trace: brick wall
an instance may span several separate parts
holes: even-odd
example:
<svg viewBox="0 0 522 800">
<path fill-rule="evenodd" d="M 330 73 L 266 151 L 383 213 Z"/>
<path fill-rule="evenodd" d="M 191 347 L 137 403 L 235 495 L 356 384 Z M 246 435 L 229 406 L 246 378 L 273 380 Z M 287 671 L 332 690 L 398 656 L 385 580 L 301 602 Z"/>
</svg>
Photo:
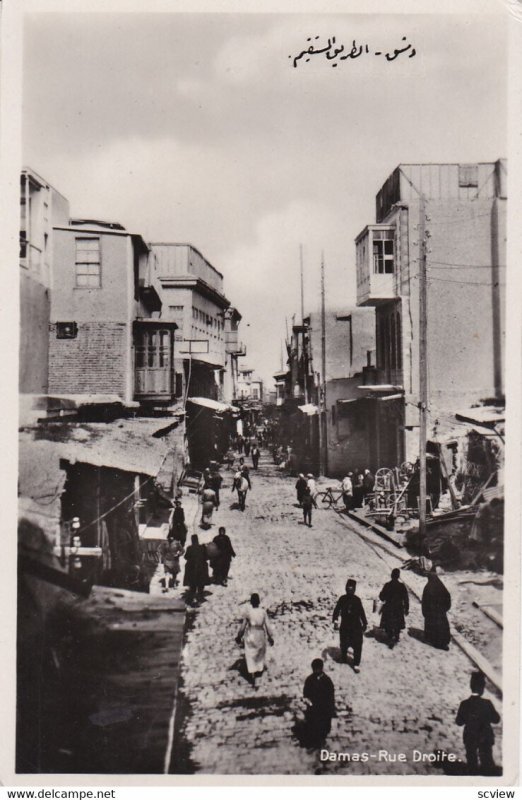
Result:
<svg viewBox="0 0 522 800">
<path fill-rule="evenodd" d="M 73 339 L 57 339 L 56 334 L 56 323 L 51 324 L 49 332 L 49 393 L 73 394 L 98 393 L 116 394 L 123 398 L 125 391 L 126 345 L 126 324 L 117 322 L 79 322 L 77 337 Z"/>
</svg>

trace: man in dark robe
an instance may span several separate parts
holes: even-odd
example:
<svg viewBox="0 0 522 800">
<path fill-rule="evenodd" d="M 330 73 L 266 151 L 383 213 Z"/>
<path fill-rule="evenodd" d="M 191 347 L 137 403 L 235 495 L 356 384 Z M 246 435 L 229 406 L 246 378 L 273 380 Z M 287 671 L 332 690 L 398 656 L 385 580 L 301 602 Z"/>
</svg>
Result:
<svg viewBox="0 0 522 800">
<path fill-rule="evenodd" d="M 193 534 L 191 538 L 191 545 L 186 549 L 185 556 L 186 561 L 183 584 L 189 588 L 189 595 L 193 597 L 196 593 L 200 596 L 203 594 L 204 588 L 209 582 L 209 577 L 207 559 L 207 554 L 205 546 L 200 544 L 197 535 Z"/>
<path fill-rule="evenodd" d="M 389 640 L 389 645 L 392 649 L 399 640 L 400 633 L 405 627 L 405 617 L 409 612 L 409 601 L 408 592 L 405 585 L 399 580 L 400 574 L 400 569 L 394 568 L 391 574 L 391 581 L 385 584 L 378 598 L 385 603 L 381 613 L 381 620 L 380 627 L 385 630 Z"/>
<path fill-rule="evenodd" d="M 473 672 L 470 680 L 471 696 L 460 703 L 456 719 L 456 724 L 464 727 L 463 738 L 468 766 L 471 774 L 494 775 L 497 770 L 493 760 L 492 749 L 494 742 L 494 734 L 490 725 L 500 723 L 500 716 L 491 702 L 482 697 L 485 687 L 485 675 L 480 672 Z"/>
<path fill-rule="evenodd" d="M 296 482 L 295 486 L 298 504 L 301 506 L 303 497 L 306 492 L 307 486 L 307 481 L 303 473 L 300 473 Z"/>
<path fill-rule="evenodd" d="M 422 611 L 425 623 L 424 635 L 427 642 L 438 648 L 448 650 L 451 636 L 447 613 L 451 607 L 451 598 L 450 594 L 434 570 L 427 574 L 428 581 L 423 591 L 422 600 Z"/>
<path fill-rule="evenodd" d="M 169 539 L 173 539 L 179 541 L 184 548 L 187 534 L 187 529 L 185 521 L 185 514 L 180 501 L 176 499 L 171 525 L 168 536 Z"/>
<path fill-rule="evenodd" d="M 260 456 L 260 452 L 259 449 L 256 444 L 254 444 L 251 451 L 251 455 L 252 459 L 253 467 L 256 471 L 258 469 L 258 465 Z"/>
<path fill-rule="evenodd" d="M 346 585 L 346 594 L 339 598 L 333 613 L 333 622 L 335 627 L 340 614 L 341 620 L 339 632 L 341 654 L 343 661 L 347 661 L 347 651 L 350 646 L 353 650 L 353 668 L 355 672 L 359 672 L 362 652 L 363 634 L 367 627 L 367 619 L 360 598 L 355 595 L 356 581 L 350 578 Z"/>
<path fill-rule="evenodd" d="M 220 502 L 220 496 L 219 494 L 222 482 L 222 477 L 219 472 L 217 468 L 210 472 L 209 482 L 209 486 L 214 492 L 216 496 L 216 508 L 219 508 Z"/>
<path fill-rule="evenodd" d="M 365 503 L 369 494 L 373 494 L 375 483 L 375 478 L 369 469 L 365 469 L 363 477 L 363 499 Z"/>
<path fill-rule="evenodd" d="M 302 743 L 309 747 L 318 748 L 322 747 L 331 729 L 331 719 L 336 716 L 335 703 L 335 693 L 334 686 L 331 680 L 323 671 L 324 662 L 319 658 L 312 661 L 312 672 L 305 681 L 303 693 L 307 708 L 305 714 L 306 725 Z"/>
<path fill-rule="evenodd" d="M 226 586 L 232 558 L 236 556 L 230 539 L 224 527 L 220 527 L 218 533 L 214 538 L 213 541 L 217 548 L 217 554 L 212 561 L 213 571 L 215 582 Z"/>
</svg>

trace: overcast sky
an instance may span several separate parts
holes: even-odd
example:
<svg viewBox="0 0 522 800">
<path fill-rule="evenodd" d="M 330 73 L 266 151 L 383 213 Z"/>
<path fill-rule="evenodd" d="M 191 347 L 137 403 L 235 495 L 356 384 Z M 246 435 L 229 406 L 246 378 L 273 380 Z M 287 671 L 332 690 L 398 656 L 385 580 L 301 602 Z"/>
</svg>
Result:
<svg viewBox="0 0 522 800">
<path fill-rule="evenodd" d="M 299 243 L 304 244 L 305 306 L 312 311 L 318 307 L 320 252 L 325 252 L 328 306 L 346 309 L 355 302 L 355 236 L 374 219 L 375 193 L 399 162 L 493 161 L 506 154 L 506 16 L 381 15 L 95 14 L 35 14 L 26 19 L 24 46 L 24 160 L 70 200 L 72 215 L 115 220 L 149 240 L 191 242 L 225 277 L 225 293 L 243 315 L 242 336 L 248 346 L 247 362 L 267 380 L 278 367 L 286 319 L 299 312 Z M 369 44 L 370 53 L 333 66 L 322 54 L 292 66 L 292 59 L 317 35 L 320 43 L 335 35 L 337 44 Z M 373 52 L 390 52 L 409 43 L 417 50 L 412 59 L 405 52 L 391 62 Z"/>
</svg>

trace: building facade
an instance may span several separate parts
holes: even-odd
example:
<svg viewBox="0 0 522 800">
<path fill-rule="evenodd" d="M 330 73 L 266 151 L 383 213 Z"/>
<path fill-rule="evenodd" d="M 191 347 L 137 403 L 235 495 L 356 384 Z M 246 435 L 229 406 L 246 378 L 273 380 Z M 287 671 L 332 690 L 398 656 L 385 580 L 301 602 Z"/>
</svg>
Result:
<svg viewBox="0 0 522 800">
<path fill-rule="evenodd" d="M 376 313 L 376 367 L 373 385 L 367 388 L 386 408 L 387 438 L 383 449 L 389 462 L 378 466 L 393 466 L 406 459 L 412 461 L 418 456 L 419 348 L 419 271 L 422 230 L 426 229 L 427 299 L 427 365 L 430 419 L 435 420 L 438 414 L 482 402 L 502 403 L 504 395 L 503 360 L 505 328 L 505 298 L 507 167 L 504 158 L 495 162 L 468 164 L 401 164 L 393 171 L 376 196 L 376 222 L 368 225 L 356 238 L 357 302 L 359 306 L 374 306 Z"/>
<path fill-rule="evenodd" d="M 26 168 L 21 171 L 20 212 L 20 305 L 19 391 L 25 394 L 46 394 L 48 387 L 48 350 L 50 314 L 51 270 L 53 254 L 53 225 L 67 225 L 69 218 L 69 203 L 62 195 L 34 171 Z"/>
<path fill-rule="evenodd" d="M 72 220 L 68 226 L 54 226 L 53 290 L 51 296 L 51 314 L 49 334 L 49 392 L 55 394 L 74 394 L 114 395 L 125 404 L 168 405 L 179 395 L 180 381 L 176 379 L 174 363 L 174 334 L 176 322 L 163 318 L 159 283 L 156 272 L 155 258 L 141 236 L 128 232 L 120 224 L 89 220 Z"/>
<path fill-rule="evenodd" d="M 215 400 L 222 400 L 225 392 L 225 372 L 229 355 L 226 344 L 225 319 L 230 303 L 223 293 L 223 275 L 210 264 L 196 248 L 189 244 L 167 243 L 151 243 L 150 248 L 156 260 L 163 306 L 163 317 L 176 323 L 178 327 L 175 350 L 176 371 L 182 375 L 183 389 L 186 396 L 204 397 Z M 235 321 L 230 323 L 230 330 L 239 323 L 240 317 L 236 310 Z"/>
</svg>

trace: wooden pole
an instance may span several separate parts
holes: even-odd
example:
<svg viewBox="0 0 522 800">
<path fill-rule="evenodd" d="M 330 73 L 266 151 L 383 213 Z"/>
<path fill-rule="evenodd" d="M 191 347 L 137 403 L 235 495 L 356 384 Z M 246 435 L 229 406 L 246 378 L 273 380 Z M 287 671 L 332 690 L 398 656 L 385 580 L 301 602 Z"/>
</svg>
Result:
<svg viewBox="0 0 522 800">
<path fill-rule="evenodd" d="M 325 475 L 327 467 L 327 447 L 326 424 L 326 329 L 325 306 L 325 273 L 324 252 L 321 256 L 321 375 L 320 394 L 319 417 L 320 447 L 320 474 Z"/>
<path fill-rule="evenodd" d="M 427 366 L 427 277 L 426 254 L 426 210 L 425 197 L 421 193 L 419 209 L 419 457 L 420 467 L 419 476 L 420 480 L 419 495 L 419 534 L 425 537 L 426 529 L 427 471 L 426 466 L 427 420 L 428 393 Z"/>
</svg>

